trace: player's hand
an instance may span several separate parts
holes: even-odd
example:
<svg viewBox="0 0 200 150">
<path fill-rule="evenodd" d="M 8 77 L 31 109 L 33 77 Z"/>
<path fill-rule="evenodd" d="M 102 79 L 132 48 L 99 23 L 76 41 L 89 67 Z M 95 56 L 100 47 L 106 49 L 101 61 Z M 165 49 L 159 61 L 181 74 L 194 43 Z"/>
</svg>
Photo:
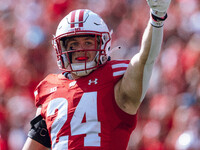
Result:
<svg viewBox="0 0 200 150">
<path fill-rule="evenodd" d="M 160 17 L 164 17 L 166 15 L 167 11 L 167 10 L 169 7 L 171 0 L 146 0 L 151 10 L 151 13 L 156 16 L 162 18 Z"/>
</svg>

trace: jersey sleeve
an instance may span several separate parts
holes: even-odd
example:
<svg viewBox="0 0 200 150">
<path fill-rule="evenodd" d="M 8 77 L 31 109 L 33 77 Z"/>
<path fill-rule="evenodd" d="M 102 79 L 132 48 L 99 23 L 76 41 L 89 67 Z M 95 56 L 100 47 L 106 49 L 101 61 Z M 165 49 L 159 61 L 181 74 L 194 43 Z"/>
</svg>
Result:
<svg viewBox="0 0 200 150">
<path fill-rule="evenodd" d="M 122 123 L 127 124 L 125 125 L 131 129 L 131 130 L 134 129 L 135 129 L 137 122 L 137 114 L 133 115 L 127 113 L 120 109 L 119 107 L 116 103 L 115 101 L 114 104 L 114 109 L 117 115 L 120 119 Z"/>
<path fill-rule="evenodd" d="M 116 60 L 112 61 L 111 65 L 113 78 L 114 84 L 116 84 L 123 76 L 126 71 L 129 64 L 130 60 Z M 135 115 L 131 115 L 125 112 L 119 108 L 115 101 L 113 102 L 114 104 L 114 108 L 115 112 L 122 122 L 123 123 L 127 125 L 131 128 L 135 128 L 137 121 L 137 114 Z"/>
<path fill-rule="evenodd" d="M 125 72 L 126 71 L 130 61 L 128 60 L 115 60 L 111 62 L 112 73 L 115 84 L 116 83 L 122 78 Z"/>
</svg>

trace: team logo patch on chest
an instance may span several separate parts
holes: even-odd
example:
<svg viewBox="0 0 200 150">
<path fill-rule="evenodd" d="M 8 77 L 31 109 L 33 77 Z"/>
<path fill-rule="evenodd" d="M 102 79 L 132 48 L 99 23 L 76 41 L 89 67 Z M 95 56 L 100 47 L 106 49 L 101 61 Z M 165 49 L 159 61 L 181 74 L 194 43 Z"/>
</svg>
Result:
<svg viewBox="0 0 200 150">
<path fill-rule="evenodd" d="M 76 85 L 76 81 L 72 81 L 74 82 L 69 83 L 69 87 L 72 87 Z"/>
</svg>

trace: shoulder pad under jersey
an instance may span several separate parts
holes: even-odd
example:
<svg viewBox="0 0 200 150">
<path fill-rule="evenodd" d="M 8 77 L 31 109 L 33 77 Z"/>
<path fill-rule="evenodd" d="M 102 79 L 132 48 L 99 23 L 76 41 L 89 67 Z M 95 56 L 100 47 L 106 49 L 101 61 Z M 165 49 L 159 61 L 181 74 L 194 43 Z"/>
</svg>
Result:
<svg viewBox="0 0 200 150">
<path fill-rule="evenodd" d="M 43 80 L 39 83 L 34 92 L 35 100 L 35 104 L 37 107 L 42 104 L 45 100 L 46 95 L 47 96 L 56 90 L 58 83 L 58 75 L 54 74 L 51 74 L 49 75 Z"/>
</svg>

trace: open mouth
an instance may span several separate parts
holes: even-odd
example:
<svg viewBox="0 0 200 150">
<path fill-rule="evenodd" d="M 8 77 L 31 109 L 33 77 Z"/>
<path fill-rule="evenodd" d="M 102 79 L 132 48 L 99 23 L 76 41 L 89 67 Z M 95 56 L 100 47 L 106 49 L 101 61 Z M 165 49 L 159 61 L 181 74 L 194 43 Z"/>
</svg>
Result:
<svg viewBox="0 0 200 150">
<path fill-rule="evenodd" d="M 89 57 L 83 56 L 79 57 L 77 57 L 76 60 L 81 61 L 85 61 L 89 59 Z"/>
</svg>

